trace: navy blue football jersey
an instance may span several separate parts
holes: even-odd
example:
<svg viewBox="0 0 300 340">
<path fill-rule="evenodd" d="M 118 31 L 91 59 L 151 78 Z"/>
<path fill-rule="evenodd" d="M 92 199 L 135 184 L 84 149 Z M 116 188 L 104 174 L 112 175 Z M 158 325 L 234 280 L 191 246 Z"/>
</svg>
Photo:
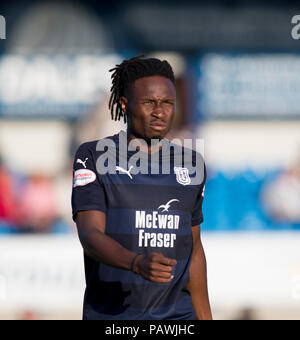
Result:
<svg viewBox="0 0 300 340">
<path fill-rule="evenodd" d="M 73 220 L 76 220 L 76 212 L 84 210 L 97 210 L 106 213 L 106 226 L 105 233 L 126 248 L 137 253 L 161 252 L 166 257 L 176 259 L 177 263 L 173 270 L 174 277 L 169 284 L 151 282 L 132 272 L 106 265 L 84 255 L 86 286 L 83 311 L 83 319 L 114 320 L 190 320 L 195 319 L 191 298 L 186 286 L 189 281 L 189 269 L 193 248 L 192 226 L 198 225 L 203 222 L 202 206 L 205 178 L 205 168 L 203 160 L 196 164 L 196 153 L 192 151 L 190 163 L 202 173 L 202 178 L 193 183 L 193 177 L 185 163 L 178 164 L 171 147 L 169 172 L 163 171 L 162 166 L 165 156 L 161 149 L 156 155 L 143 154 L 148 161 L 142 172 L 135 169 L 141 166 L 141 161 L 135 157 L 137 151 L 128 151 L 125 157 L 127 162 L 121 161 L 119 139 L 121 133 L 107 138 L 116 145 L 116 155 L 109 168 L 111 170 L 104 173 L 103 167 L 108 164 L 108 151 L 96 141 L 88 142 L 81 145 L 75 154 L 72 199 Z"/>
</svg>

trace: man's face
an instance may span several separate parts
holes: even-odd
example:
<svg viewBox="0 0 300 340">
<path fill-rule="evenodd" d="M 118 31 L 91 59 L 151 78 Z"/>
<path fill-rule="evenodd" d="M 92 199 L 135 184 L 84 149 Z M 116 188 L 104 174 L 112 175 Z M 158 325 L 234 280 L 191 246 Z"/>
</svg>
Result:
<svg viewBox="0 0 300 340">
<path fill-rule="evenodd" d="M 170 129 L 175 112 L 176 89 L 172 81 L 165 77 L 161 76 L 151 76 L 138 79 L 132 84 L 129 95 L 122 102 L 122 107 L 128 115 L 128 129 L 130 138 L 143 138 L 149 143 L 151 139 L 163 139 Z"/>
</svg>

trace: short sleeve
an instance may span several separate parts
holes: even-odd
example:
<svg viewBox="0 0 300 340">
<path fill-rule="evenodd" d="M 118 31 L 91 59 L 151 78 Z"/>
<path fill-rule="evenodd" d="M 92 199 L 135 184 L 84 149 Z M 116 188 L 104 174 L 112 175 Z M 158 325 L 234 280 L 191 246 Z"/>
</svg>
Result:
<svg viewBox="0 0 300 340">
<path fill-rule="evenodd" d="M 205 185 L 206 181 L 206 168 L 204 163 L 204 178 L 202 183 L 200 186 L 196 200 L 192 213 L 192 226 L 200 225 L 204 220 L 202 207 L 204 198 Z"/>
<path fill-rule="evenodd" d="M 81 145 L 78 149 L 75 155 L 73 167 L 73 173 L 72 204 L 72 215 L 74 222 L 76 217 L 77 212 L 84 210 L 98 210 L 106 213 L 106 204 L 104 187 L 100 176 L 97 172 L 95 155 L 96 151 L 96 142 L 89 142 Z"/>
</svg>

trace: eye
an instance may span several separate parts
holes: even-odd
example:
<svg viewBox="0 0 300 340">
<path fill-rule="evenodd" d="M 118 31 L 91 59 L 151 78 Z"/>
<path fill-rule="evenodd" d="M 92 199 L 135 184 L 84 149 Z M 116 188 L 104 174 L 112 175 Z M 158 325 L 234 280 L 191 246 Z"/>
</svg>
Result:
<svg viewBox="0 0 300 340">
<path fill-rule="evenodd" d="M 174 105 L 174 102 L 170 100 L 165 101 L 163 102 L 165 105 L 172 106 Z"/>
<path fill-rule="evenodd" d="M 154 101 L 150 100 L 147 100 L 143 102 L 143 104 L 149 106 L 154 105 Z"/>
</svg>

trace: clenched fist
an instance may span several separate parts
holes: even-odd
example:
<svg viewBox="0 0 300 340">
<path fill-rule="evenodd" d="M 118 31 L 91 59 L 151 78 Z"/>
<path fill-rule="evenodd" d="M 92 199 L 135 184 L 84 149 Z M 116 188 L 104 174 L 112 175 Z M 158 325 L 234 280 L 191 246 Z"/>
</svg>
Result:
<svg viewBox="0 0 300 340">
<path fill-rule="evenodd" d="M 162 253 L 152 252 L 147 255 L 140 254 L 136 258 L 133 265 L 133 270 L 135 273 L 140 275 L 147 280 L 154 282 L 163 283 L 169 283 L 173 277 L 172 273 L 173 267 L 177 264 L 176 260 L 165 257 Z"/>
</svg>

